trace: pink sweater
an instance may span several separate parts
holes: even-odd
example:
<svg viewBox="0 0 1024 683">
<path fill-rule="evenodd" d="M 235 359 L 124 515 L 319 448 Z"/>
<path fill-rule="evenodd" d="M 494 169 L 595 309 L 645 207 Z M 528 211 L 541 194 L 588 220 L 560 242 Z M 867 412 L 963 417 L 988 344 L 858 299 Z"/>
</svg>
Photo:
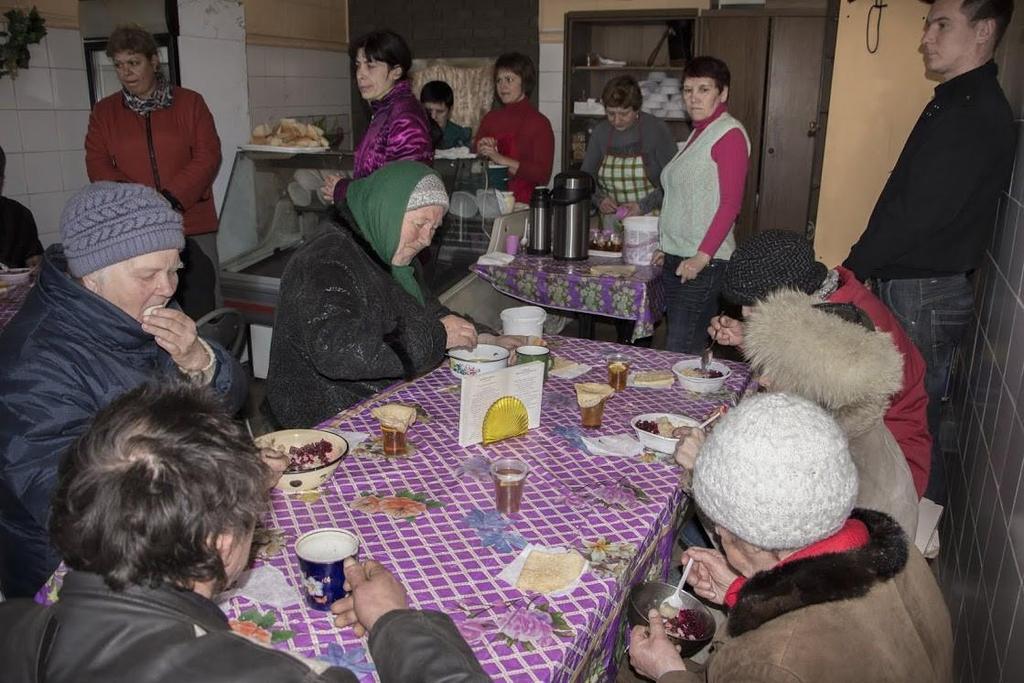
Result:
<svg viewBox="0 0 1024 683">
<path fill-rule="evenodd" d="M 732 129 L 713 145 L 711 155 L 717 166 L 719 184 L 720 204 L 699 247 L 699 252 L 709 255 L 714 255 L 728 234 L 738 215 L 742 204 L 745 180 L 749 162 L 747 144 L 741 129 Z M 709 125 L 726 111 L 725 103 L 719 105 L 711 116 L 694 124 L 694 131 L 688 143 L 692 144 Z"/>
</svg>

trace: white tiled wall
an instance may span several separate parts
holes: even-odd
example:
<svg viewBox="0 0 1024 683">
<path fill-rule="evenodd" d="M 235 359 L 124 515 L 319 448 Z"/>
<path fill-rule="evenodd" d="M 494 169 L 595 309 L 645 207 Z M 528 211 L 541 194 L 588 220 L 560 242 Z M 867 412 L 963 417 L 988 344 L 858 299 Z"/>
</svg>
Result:
<svg viewBox="0 0 1024 683">
<path fill-rule="evenodd" d="M 555 146 L 554 165 L 552 177 L 562 170 L 562 99 L 563 77 L 563 59 L 564 43 L 540 43 L 539 60 L 538 106 L 541 112 L 548 117 L 554 130 L 555 138 Z"/>
<path fill-rule="evenodd" d="M 246 47 L 251 121 L 253 127 L 262 123 L 272 123 L 281 117 L 341 115 L 345 134 L 344 147 L 351 148 L 351 98 L 349 57 L 343 52 L 250 45 Z"/>
<path fill-rule="evenodd" d="M 7 167 L 3 193 L 32 209 L 44 247 L 59 240 L 59 216 L 66 199 L 87 182 L 84 155 L 84 141 L 89 115 L 88 89 L 81 36 L 78 30 L 50 29 L 39 45 L 31 47 L 30 68 L 19 71 L 17 80 L 0 79 L 0 143 L 7 155 Z"/>
</svg>

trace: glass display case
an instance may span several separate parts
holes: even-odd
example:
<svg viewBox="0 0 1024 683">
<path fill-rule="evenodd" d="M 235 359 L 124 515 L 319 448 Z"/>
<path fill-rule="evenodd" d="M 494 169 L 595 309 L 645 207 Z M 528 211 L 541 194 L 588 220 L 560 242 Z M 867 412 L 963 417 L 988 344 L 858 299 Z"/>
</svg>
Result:
<svg viewBox="0 0 1024 683">
<path fill-rule="evenodd" d="M 278 299 L 280 278 L 288 261 L 299 247 L 318 233 L 331 217 L 332 208 L 320 199 L 319 190 L 325 176 L 331 174 L 350 175 L 353 163 L 352 154 L 341 152 L 301 153 L 240 150 L 236 154 L 221 214 L 218 240 L 224 305 L 240 309 L 251 324 L 272 325 Z M 438 160 L 435 165 L 453 199 L 453 210 L 447 214 L 430 247 L 422 252 L 416 264 L 429 290 L 440 297 L 469 274 L 469 266 L 490 248 L 495 219 L 512 206 L 500 206 L 500 196 L 487 186 L 487 167 L 476 160 Z"/>
</svg>

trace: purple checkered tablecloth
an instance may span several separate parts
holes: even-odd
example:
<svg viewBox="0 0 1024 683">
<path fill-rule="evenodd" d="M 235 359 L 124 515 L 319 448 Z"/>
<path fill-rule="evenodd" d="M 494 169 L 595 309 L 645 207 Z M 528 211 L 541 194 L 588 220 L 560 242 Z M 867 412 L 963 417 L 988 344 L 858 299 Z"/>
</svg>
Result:
<svg viewBox="0 0 1024 683">
<path fill-rule="evenodd" d="M 593 257 L 586 261 L 562 261 L 549 257 L 520 255 L 508 266 L 473 265 L 470 269 L 504 294 L 541 306 L 635 321 L 632 340 L 651 336 L 665 309 L 663 289 L 660 280 L 660 267 L 638 266 L 633 274 L 627 277 L 590 274 L 591 266 L 622 264 L 622 260 Z"/>
<path fill-rule="evenodd" d="M 30 289 L 29 285 L 22 285 L 10 288 L 0 296 L 0 331 L 2 331 L 21 307 Z"/>
<path fill-rule="evenodd" d="M 551 377 L 546 385 L 540 427 L 522 436 L 487 446 L 457 446 L 459 398 L 455 379 L 444 366 L 410 383 L 399 385 L 321 424 L 323 429 L 374 434 L 380 429 L 369 410 L 387 402 L 418 404 L 429 416 L 407 432 L 416 452 L 408 459 L 387 459 L 351 453 L 317 495 L 306 499 L 274 491 L 269 525 L 283 532 L 283 550 L 265 560 L 282 572 L 290 584 L 302 590 L 302 578 L 292 547 L 300 534 L 318 527 L 338 527 L 354 531 L 362 539 L 360 557 L 378 559 L 396 573 L 407 589 L 412 606 L 448 613 L 469 641 L 486 672 L 498 681 L 613 681 L 626 623 L 620 614 L 630 586 L 651 576 L 665 576 L 685 496 L 679 487 L 679 470 L 664 459 L 591 456 L 572 444 L 580 423 L 573 382 L 607 380 L 604 356 L 615 350 L 631 358 L 633 370 L 667 369 L 683 355 L 577 339 L 550 339 L 555 355 L 592 366 L 591 371 L 573 381 Z M 503 534 L 537 544 L 578 548 L 592 564 L 572 593 L 558 597 L 527 595 L 496 577 L 520 551 L 492 543 L 467 522 L 467 516 L 493 512 L 493 485 L 466 474 L 482 458 L 523 457 L 531 466 L 521 512 L 511 517 Z M 295 632 L 276 646 L 306 655 L 365 670 L 364 680 L 376 678 L 364 656 L 365 642 L 334 626 L 329 614 L 309 609 L 304 603 L 278 609 L 237 596 L 224 606 L 230 617 L 273 613 L 273 628 Z M 737 401 L 751 379 L 746 365 L 727 362 L 732 371 L 723 393 L 710 397 L 686 392 L 677 384 L 670 389 L 627 389 L 607 400 L 602 429 L 588 430 L 588 436 L 631 432 L 630 418 L 643 412 L 676 412 L 702 419 L 721 403 Z M 390 498 L 416 517 L 401 519 L 352 505 L 367 493 Z M 40 600 L 53 599 L 59 587 L 59 575 L 40 592 Z"/>
</svg>

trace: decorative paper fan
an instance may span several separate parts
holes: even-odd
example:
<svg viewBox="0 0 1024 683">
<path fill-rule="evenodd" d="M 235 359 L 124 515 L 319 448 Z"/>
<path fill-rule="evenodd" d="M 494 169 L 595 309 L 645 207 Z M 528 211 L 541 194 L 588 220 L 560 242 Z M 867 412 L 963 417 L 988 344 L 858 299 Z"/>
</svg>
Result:
<svg viewBox="0 0 1024 683">
<path fill-rule="evenodd" d="M 519 398 L 512 396 L 504 396 L 495 401 L 486 412 L 482 426 L 482 440 L 485 445 L 523 434 L 528 430 L 529 419 L 526 407 Z"/>
</svg>

